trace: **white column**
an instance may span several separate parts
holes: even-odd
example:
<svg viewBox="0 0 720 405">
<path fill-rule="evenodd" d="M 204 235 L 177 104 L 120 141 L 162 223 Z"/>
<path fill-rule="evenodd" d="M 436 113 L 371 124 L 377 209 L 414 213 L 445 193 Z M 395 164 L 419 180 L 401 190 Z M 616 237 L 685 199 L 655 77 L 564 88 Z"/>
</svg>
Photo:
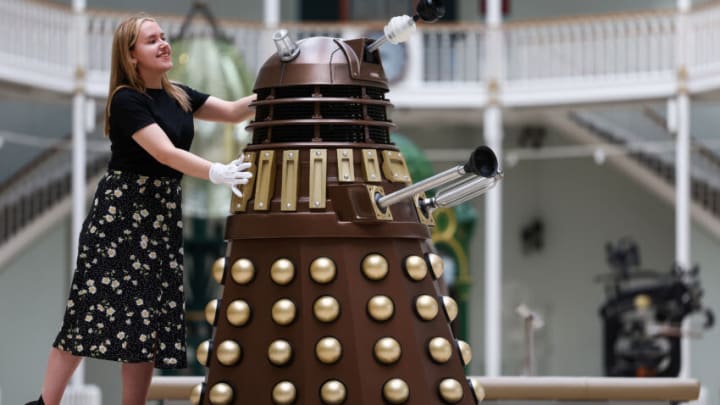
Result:
<svg viewBox="0 0 720 405">
<path fill-rule="evenodd" d="M 487 193 L 485 209 L 485 376 L 500 376 L 502 367 L 502 182 Z M 487 5 L 486 23 L 487 27 L 485 65 L 485 77 L 489 100 L 484 113 L 484 131 L 486 143 L 496 154 L 500 163 L 502 156 L 502 113 L 498 97 L 498 87 L 503 75 L 503 59 L 500 5 L 500 0 L 488 0 Z"/>
<path fill-rule="evenodd" d="M 501 375 L 502 353 L 502 254 L 502 181 L 486 194 L 485 217 L 485 376 L 491 377 Z M 496 105 L 487 106 L 484 113 L 484 132 L 487 145 L 496 153 L 499 160 L 502 153 L 502 115 L 500 107 Z"/>
<path fill-rule="evenodd" d="M 72 244 L 70 271 L 70 278 L 75 267 L 75 261 L 78 250 L 78 239 L 84 218 L 86 214 L 85 200 L 86 176 L 86 135 L 85 131 L 86 121 L 85 116 L 87 109 L 85 89 L 87 66 L 87 17 L 85 13 L 85 0 L 73 0 L 74 24 L 73 23 L 75 45 L 72 59 L 75 64 L 75 87 L 73 97 L 72 135 L 72 197 L 73 201 L 72 212 L 72 232 L 71 236 Z M 84 383 L 84 362 L 81 362 L 71 380 L 71 386 L 80 388 Z"/>
<path fill-rule="evenodd" d="M 691 264 L 690 253 L 690 229 L 691 225 L 690 210 L 690 161 L 691 157 L 690 146 L 690 104 L 687 83 L 688 49 L 692 47 L 692 38 L 689 34 L 687 15 L 691 7 L 691 0 L 677 0 L 677 38 L 676 43 L 677 65 L 677 122 L 675 175 L 676 179 L 675 256 L 676 264 L 686 271 L 690 269 Z M 687 336 L 689 321 L 687 316 L 681 329 L 685 332 L 681 338 L 681 361 L 679 377 L 684 378 L 690 377 L 691 365 L 691 349 L 690 340 Z"/>
<path fill-rule="evenodd" d="M 266 28 L 274 28 L 278 26 L 281 18 L 280 0 L 263 0 L 263 20 Z"/>
</svg>

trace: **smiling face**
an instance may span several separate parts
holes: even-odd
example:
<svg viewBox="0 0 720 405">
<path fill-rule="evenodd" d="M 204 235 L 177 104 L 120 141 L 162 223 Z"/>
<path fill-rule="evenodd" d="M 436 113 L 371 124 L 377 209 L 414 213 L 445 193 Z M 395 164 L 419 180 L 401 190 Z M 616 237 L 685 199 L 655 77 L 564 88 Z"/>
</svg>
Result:
<svg viewBox="0 0 720 405">
<path fill-rule="evenodd" d="M 130 51 L 131 62 L 135 65 L 138 73 L 145 83 L 148 88 L 161 88 L 160 81 L 163 75 L 173 67 L 171 56 L 171 45 L 166 41 L 165 34 L 157 23 L 153 20 L 147 20 L 142 23 L 136 40 Z"/>
</svg>

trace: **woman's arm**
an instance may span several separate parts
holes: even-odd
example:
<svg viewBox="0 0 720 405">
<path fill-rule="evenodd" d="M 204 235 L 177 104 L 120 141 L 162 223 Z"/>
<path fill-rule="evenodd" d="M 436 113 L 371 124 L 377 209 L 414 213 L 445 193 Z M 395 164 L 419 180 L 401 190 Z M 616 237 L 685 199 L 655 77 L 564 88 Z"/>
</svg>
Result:
<svg viewBox="0 0 720 405">
<path fill-rule="evenodd" d="M 172 143 L 165 133 L 158 124 L 151 124 L 139 130 L 133 135 L 133 139 L 146 151 L 159 162 L 185 174 L 202 179 L 208 180 L 211 163 L 208 161 L 192 153 L 176 147 Z"/>
<path fill-rule="evenodd" d="M 226 101 L 213 96 L 208 97 L 204 104 L 194 113 L 194 117 L 202 120 L 237 123 L 248 119 L 253 115 L 253 111 L 248 106 L 256 99 L 256 95 L 253 94 L 234 101 Z"/>
</svg>

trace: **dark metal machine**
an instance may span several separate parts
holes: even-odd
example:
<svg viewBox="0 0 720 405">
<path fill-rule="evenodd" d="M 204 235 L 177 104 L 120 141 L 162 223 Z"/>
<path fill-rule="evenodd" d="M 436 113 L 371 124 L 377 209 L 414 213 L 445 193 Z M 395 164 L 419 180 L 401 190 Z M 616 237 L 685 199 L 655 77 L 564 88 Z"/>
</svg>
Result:
<svg viewBox="0 0 720 405">
<path fill-rule="evenodd" d="M 467 380 L 464 369 L 472 357 L 469 344 L 454 338 L 450 326 L 458 311 L 454 300 L 438 293 L 437 281 L 443 274 L 443 263 L 430 244 L 431 210 L 453 205 L 482 194 L 502 178 L 494 152 L 484 146 L 476 149 L 465 163 L 413 185 L 404 158 L 388 136 L 394 125 L 388 118 L 387 82 L 375 41 L 367 39 L 308 38 L 295 43 L 281 30 L 274 37 L 278 50 L 261 68 L 256 81 L 255 119 L 250 125 L 254 139 L 244 152 L 246 161 L 252 162 L 253 181 L 241 188 L 242 198 L 233 197 L 226 229 L 227 253 L 213 271 L 223 286 L 222 297 L 209 303 L 205 314 L 215 327 L 213 338 L 197 347 L 198 359 L 209 368 L 205 382 L 192 391 L 193 404 L 475 404 L 483 396 L 482 388 Z M 413 29 L 416 19 L 435 20 L 443 14 L 441 1 L 421 0 L 416 17 L 406 17 L 386 31 L 386 40 L 392 42 L 406 35 L 396 31 Z M 434 198 L 426 198 L 423 192 L 437 188 Z"/>
<path fill-rule="evenodd" d="M 607 300 L 600 310 L 604 326 L 604 363 L 606 375 L 617 377 L 677 377 L 680 370 L 681 358 L 680 342 L 682 337 L 691 338 L 701 331 L 683 329 L 683 320 L 693 313 L 703 313 L 705 317 L 703 329 L 713 326 L 714 318 L 712 311 L 702 307 L 703 290 L 700 284 L 698 267 L 686 271 L 676 266 L 666 273 L 640 269 L 640 254 L 636 242 L 624 237 L 617 244 L 607 244 L 607 259 L 613 273 L 605 281 Z"/>
</svg>

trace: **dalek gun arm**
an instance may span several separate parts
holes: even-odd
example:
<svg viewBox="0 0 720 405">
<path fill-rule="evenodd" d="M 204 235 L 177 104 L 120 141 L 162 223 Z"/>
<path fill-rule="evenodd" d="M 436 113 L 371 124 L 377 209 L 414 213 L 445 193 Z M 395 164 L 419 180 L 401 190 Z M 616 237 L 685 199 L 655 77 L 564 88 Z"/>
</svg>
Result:
<svg viewBox="0 0 720 405">
<path fill-rule="evenodd" d="M 430 211 L 436 208 L 455 206 L 483 194 L 496 185 L 503 177 L 502 172 L 498 170 L 498 163 L 496 155 L 489 147 L 481 146 L 474 150 L 466 163 L 451 168 L 407 187 L 384 196 L 377 195 L 375 203 L 383 210 L 392 205 L 432 189 L 439 188 L 436 197 L 426 198 L 420 201 L 421 208 Z"/>
<path fill-rule="evenodd" d="M 384 28 L 384 36 L 367 45 L 367 51 L 371 53 L 377 50 L 384 44 L 388 42 L 395 44 L 401 43 L 407 41 L 416 30 L 416 22 L 420 19 L 427 22 L 433 23 L 444 16 L 445 12 L 445 8 L 442 0 L 421 0 L 416 7 L 416 14 L 412 17 L 405 15 L 393 17 Z"/>
</svg>

